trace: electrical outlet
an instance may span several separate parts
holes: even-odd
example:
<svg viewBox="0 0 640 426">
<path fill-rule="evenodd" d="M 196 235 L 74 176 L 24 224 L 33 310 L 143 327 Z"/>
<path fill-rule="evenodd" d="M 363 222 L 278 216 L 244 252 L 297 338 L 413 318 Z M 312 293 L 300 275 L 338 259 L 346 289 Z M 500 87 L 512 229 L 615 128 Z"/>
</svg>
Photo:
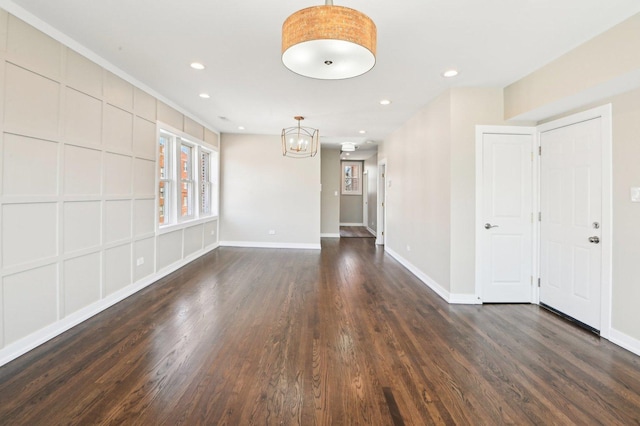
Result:
<svg viewBox="0 0 640 426">
<path fill-rule="evenodd" d="M 138 259 L 137 257 L 136 264 L 138 266 L 140 266 L 144 264 L 144 257 L 139 257 Z"/>
<path fill-rule="evenodd" d="M 408 244 L 406 247 L 407 252 L 410 252 L 411 250 L 411 248 Z"/>
<path fill-rule="evenodd" d="M 276 233 L 276 231 L 274 230 L 269 230 L 268 233 L 270 235 L 275 235 Z"/>
</svg>

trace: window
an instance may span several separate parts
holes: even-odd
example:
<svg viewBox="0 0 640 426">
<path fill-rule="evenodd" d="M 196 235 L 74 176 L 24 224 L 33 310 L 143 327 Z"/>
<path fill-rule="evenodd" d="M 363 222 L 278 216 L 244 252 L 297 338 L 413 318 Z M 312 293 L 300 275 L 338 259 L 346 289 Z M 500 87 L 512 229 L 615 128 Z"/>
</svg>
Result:
<svg viewBox="0 0 640 426">
<path fill-rule="evenodd" d="M 180 149 L 180 192 L 181 196 L 180 203 L 180 220 L 193 218 L 194 214 L 194 189 L 193 162 L 193 157 L 194 146 L 188 144 L 181 140 Z"/>
<path fill-rule="evenodd" d="M 200 154 L 200 211 L 204 214 L 211 214 L 212 210 L 212 205 L 213 183 L 211 180 L 211 152 L 203 150 Z"/>
<path fill-rule="evenodd" d="M 172 186 L 172 173 L 170 169 L 172 162 L 171 153 L 172 155 L 172 145 L 173 139 L 167 133 L 161 133 L 159 140 L 159 157 L 158 161 L 159 165 L 159 192 L 158 197 L 159 219 L 159 225 L 165 225 L 171 221 L 171 218 L 169 217 L 170 209 L 167 208 L 172 198 L 170 192 Z"/>
<path fill-rule="evenodd" d="M 158 227 L 165 228 L 179 224 L 217 215 L 217 197 L 218 155 L 216 150 L 205 146 L 203 142 L 196 140 L 176 130 L 162 127 L 159 131 L 158 150 L 158 165 L 159 169 L 158 180 Z"/>
<path fill-rule="evenodd" d="M 362 195 L 362 188 L 361 184 L 362 180 L 362 162 L 354 162 L 342 161 L 342 189 L 341 191 L 342 195 Z"/>
</svg>

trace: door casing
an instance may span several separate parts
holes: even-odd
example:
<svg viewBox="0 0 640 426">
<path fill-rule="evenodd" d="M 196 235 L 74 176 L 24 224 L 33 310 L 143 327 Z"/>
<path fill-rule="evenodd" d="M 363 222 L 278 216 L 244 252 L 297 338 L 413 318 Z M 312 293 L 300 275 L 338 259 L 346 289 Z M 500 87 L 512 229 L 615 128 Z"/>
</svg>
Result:
<svg viewBox="0 0 640 426">
<path fill-rule="evenodd" d="M 542 124 L 536 127 L 500 126 L 476 126 L 476 276 L 475 290 L 477 299 L 481 300 L 482 289 L 479 264 L 481 260 L 479 242 L 479 234 L 482 229 L 481 191 L 482 177 L 482 134 L 489 133 L 522 134 L 533 129 L 535 133 L 535 140 L 536 150 L 540 145 L 540 133 L 601 117 L 602 147 L 601 157 L 602 161 L 602 236 L 601 243 L 602 247 L 601 290 L 601 324 L 600 335 L 605 338 L 609 338 L 611 326 L 612 280 L 612 125 L 612 104 L 608 104 Z M 539 289 L 537 284 L 540 268 L 540 222 L 536 219 L 534 223 L 534 244 L 533 255 L 534 289 L 531 303 L 539 304 Z M 534 207 L 535 216 L 540 210 L 540 163 L 538 155 L 534 155 L 533 175 Z"/>
</svg>

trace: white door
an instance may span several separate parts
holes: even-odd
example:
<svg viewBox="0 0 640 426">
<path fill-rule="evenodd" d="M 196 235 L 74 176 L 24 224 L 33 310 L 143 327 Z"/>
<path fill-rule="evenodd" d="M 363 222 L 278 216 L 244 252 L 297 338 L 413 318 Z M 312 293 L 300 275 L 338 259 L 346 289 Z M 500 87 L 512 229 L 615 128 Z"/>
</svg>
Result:
<svg viewBox="0 0 640 426">
<path fill-rule="evenodd" d="M 541 169 L 541 213 L 540 302 L 595 329 L 600 331 L 601 305 L 601 261 L 602 251 L 600 243 L 602 223 L 602 144 L 601 117 L 540 133 L 541 149 L 540 165 Z"/>
<path fill-rule="evenodd" d="M 480 252 L 479 264 L 481 285 L 481 299 L 483 303 L 532 303 L 533 279 L 532 264 L 533 242 L 533 134 L 495 134 L 483 133 L 482 138 L 482 177 L 481 216 L 478 247 Z"/>
</svg>

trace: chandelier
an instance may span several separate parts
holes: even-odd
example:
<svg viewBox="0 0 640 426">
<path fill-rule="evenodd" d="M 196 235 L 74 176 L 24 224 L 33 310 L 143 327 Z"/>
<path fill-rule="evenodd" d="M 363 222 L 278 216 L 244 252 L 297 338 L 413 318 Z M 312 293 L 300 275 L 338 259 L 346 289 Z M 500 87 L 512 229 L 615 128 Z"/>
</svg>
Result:
<svg viewBox="0 0 640 426">
<path fill-rule="evenodd" d="M 282 131 L 282 142 L 283 156 L 297 158 L 312 157 L 316 155 L 318 150 L 319 130 L 307 127 L 301 127 L 300 122 L 305 118 L 301 116 L 295 116 L 294 119 L 298 121 L 297 127 L 284 128 Z"/>
<path fill-rule="evenodd" d="M 375 64 L 377 30 L 372 20 L 364 14 L 353 9 L 333 5 L 333 0 L 326 0 L 326 5 L 306 8 L 298 11 L 287 18 L 282 26 L 282 61 L 287 68 L 296 73 L 308 77 L 319 79 L 346 79 L 361 75 L 372 69 Z"/>
</svg>

